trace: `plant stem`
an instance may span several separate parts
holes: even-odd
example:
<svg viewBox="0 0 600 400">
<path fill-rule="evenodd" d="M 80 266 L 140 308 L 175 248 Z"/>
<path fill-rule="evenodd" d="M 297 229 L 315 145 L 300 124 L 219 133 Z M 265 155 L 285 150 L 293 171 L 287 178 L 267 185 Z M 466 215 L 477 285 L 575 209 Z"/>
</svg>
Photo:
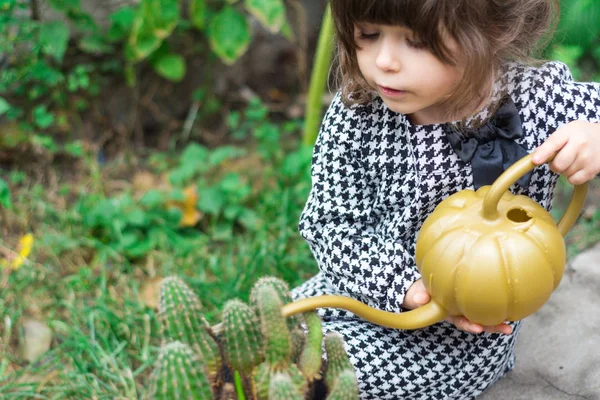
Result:
<svg viewBox="0 0 600 400">
<path fill-rule="evenodd" d="M 246 400 L 243 388 L 241 377 L 238 371 L 235 371 L 234 376 L 235 385 L 238 398 L 238 400 Z"/>
<path fill-rule="evenodd" d="M 327 79 L 329 75 L 329 68 L 331 63 L 334 45 L 333 37 L 334 29 L 330 7 L 327 6 L 321 28 L 318 42 L 316 55 L 311 77 L 306 108 L 306 113 L 305 126 L 303 136 L 303 144 L 311 146 L 315 143 L 321 122 L 322 97 L 327 83 Z"/>
<path fill-rule="evenodd" d="M 30 0 L 31 14 L 31 19 L 37 21 L 41 20 L 40 19 L 40 12 L 38 0 Z"/>
</svg>

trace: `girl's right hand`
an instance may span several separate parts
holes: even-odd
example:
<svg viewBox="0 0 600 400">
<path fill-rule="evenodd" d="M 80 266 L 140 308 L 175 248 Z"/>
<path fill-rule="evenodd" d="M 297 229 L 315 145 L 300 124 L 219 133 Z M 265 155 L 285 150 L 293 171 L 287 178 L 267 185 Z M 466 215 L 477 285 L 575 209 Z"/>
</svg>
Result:
<svg viewBox="0 0 600 400">
<path fill-rule="evenodd" d="M 483 332 L 495 333 L 512 334 L 512 327 L 509 325 L 504 323 L 493 326 L 483 326 L 472 322 L 463 316 L 448 316 L 445 320 L 453 324 L 458 328 L 464 331 L 477 334 Z M 427 304 L 431 299 L 431 298 L 424 285 L 421 278 L 413 283 L 407 292 L 405 298 L 403 305 L 404 308 L 413 309 Z"/>
</svg>

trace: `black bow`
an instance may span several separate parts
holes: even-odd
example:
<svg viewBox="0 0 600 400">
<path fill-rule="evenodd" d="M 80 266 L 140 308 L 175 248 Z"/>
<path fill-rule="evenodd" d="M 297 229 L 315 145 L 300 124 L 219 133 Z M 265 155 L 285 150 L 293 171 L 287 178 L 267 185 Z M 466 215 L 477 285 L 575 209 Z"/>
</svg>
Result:
<svg viewBox="0 0 600 400">
<path fill-rule="evenodd" d="M 460 158 L 465 162 L 471 162 L 473 173 L 474 186 L 475 190 L 486 185 L 491 185 L 508 167 L 528 154 L 527 150 L 514 141 L 522 136 L 522 123 L 517 109 L 513 101 L 509 98 L 489 121 L 482 127 L 475 129 L 465 129 L 458 131 L 452 124 L 448 137 L 451 145 Z M 516 181 L 523 188 L 528 188 L 531 177 L 531 171 Z"/>
</svg>

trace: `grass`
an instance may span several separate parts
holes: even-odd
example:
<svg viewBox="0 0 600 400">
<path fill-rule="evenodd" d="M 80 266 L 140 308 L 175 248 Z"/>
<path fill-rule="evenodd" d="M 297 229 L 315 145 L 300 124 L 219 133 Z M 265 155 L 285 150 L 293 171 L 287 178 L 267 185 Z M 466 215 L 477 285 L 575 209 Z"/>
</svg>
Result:
<svg viewBox="0 0 600 400">
<path fill-rule="evenodd" d="M 220 309 L 226 301 L 235 297 L 247 300 L 250 288 L 259 277 L 269 275 L 281 277 L 294 286 L 316 272 L 316 265 L 308 247 L 297 233 L 297 223 L 310 186 L 308 175 L 309 157 L 286 151 L 265 159 L 260 169 L 242 168 L 241 179 L 249 183 L 249 195 L 243 200 L 225 199 L 221 210 L 211 215 L 206 214 L 194 228 L 166 229 L 158 233 L 159 240 L 144 255 L 133 257 L 120 250 L 121 244 L 108 229 L 115 221 L 99 226 L 86 223 L 101 200 L 110 200 L 114 205 L 134 192 L 133 184 L 122 178 L 133 166 L 117 162 L 102 166 L 84 159 L 77 161 L 78 167 L 85 172 L 71 182 L 58 176 L 56 187 L 42 186 L 28 178 L 18 179 L 5 171 L 2 177 L 11 184 L 13 209 L 0 211 L 1 223 L 0 257 L 17 249 L 18 238 L 31 231 L 35 239 L 32 253 L 17 271 L 2 270 L 0 289 L 0 332 L 4 332 L 0 345 L 0 399 L 143 399 L 160 343 L 152 283 L 156 278 L 171 275 L 181 276 L 200 296 L 209 323 L 220 322 Z M 46 323 L 53 331 L 52 348 L 32 364 L 24 360 L 20 351 L 23 335 L 22 323 L 28 317 Z M 209 170 L 193 174 L 186 182 L 219 184 L 225 180 L 222 171 L 255 156 L 255 151 L 240 157 L 233 157 Z M 227 206 L 236 210 L 253 209 L 259 222 L 248 228 L 238 219 L 225 217 Z M 163 159 L 168 166 L 159 168 L 143 167 L 157 175 L 180 167 L 181 155 L 166 155 Z M 122 235 L 132 231 L 125 221 L 127 213 L 117 214 Z M 148 232 L 155 227 L 156 219 L 135 227 Z M 146 216 L 162 215 L 162 206 L 151 206 Z M 135 160 L 135 166 L 149 160 Z"/>
</svg>

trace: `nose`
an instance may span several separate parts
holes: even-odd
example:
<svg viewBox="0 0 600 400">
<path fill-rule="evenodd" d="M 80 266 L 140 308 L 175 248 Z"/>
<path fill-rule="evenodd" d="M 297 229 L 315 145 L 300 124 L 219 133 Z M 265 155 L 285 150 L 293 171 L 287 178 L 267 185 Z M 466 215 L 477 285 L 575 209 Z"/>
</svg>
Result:
<svg viewBox="0 0 600 400">
<path fill-rule="evenodd" d="M 385 72 L 395 72 L 399 71 L 401 67 L 400 56 L 400 46 L 396 45 L 393 40 L 387 40 L 384 38 L 381 42 L 376 58 L 375 63 L 377 67 L 381 70 Z"/>
</svg>

